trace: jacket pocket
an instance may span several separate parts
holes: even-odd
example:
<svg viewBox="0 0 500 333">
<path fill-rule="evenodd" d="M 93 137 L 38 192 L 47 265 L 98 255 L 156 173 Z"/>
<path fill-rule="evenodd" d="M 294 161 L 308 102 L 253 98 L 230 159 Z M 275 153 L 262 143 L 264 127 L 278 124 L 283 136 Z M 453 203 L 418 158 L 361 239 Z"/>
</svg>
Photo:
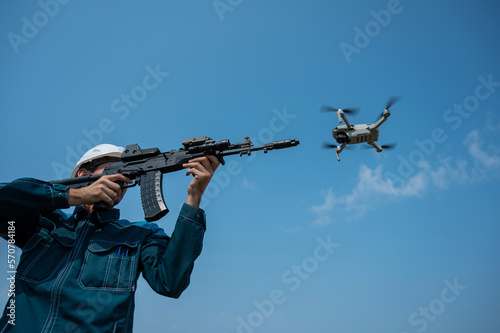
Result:
<svg viewBox="0 0 500 333">
<path fill-rule="evenodd" d="M 44 282 L 54 278 L 69 258 L 70 251 L 72 247 L 72 242 L 62 241 L 55 237 L 46 238 L 39 234 L 35 234 L 28 242 L 25 246 L 17 269 L 17 278 L 28 282 L 37 283 Z"/>
<path fill-rule="evenodd" d="M 82 269 L 78 278 L 78 282 L 83 290 L 100 290 L 124 292 L 128 292 L 133 291 L 133 287 L 135 283 L 135 269 L 137 258 L 137 250 L 139 242 L 130 242 L 124 241 L 120 242 L 103 240 L 92 240 L 90 243 L 86 252 Z"/>
</svg>

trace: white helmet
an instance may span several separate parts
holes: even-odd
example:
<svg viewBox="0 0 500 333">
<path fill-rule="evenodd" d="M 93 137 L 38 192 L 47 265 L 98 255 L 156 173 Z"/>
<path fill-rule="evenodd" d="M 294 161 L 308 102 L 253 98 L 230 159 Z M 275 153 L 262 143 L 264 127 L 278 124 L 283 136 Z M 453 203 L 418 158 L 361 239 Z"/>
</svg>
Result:
<svg viewBox="0 0 500 333">
<path fill-rule="evenodd" d="M 77 163 L 71 174 L 71 178 L 76 177 L 78 172 L 83 164 L 91 162 L 99 162 L 94 164 L 96 165 L 104 163 L 119 160 L 124 149 L 123 147 L 117 146 L 110 144 L 101 144 L 96 146 L 85 153 Z"/>
</svg>

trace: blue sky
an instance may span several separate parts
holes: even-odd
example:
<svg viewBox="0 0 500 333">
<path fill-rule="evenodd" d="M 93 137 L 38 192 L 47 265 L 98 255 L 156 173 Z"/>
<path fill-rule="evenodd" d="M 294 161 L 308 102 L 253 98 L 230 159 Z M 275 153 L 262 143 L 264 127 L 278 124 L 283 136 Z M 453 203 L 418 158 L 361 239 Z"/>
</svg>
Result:
<svg viewBox="0 0 500 333">
<path fill-rule="evenodd" d="M 302 143 L 296 148 L 245 157 L 227 157 L 228 164 L 218 170 L 203 201 L 208 223 L 203 252 L 195 265 L 191 285 L 177 301 L 156 295 L 141 278 L 137 294 L 135 328 L 137 332 L 430 332 L 498 332 L 500 321 L 496 313 L 500 305 L 499 228 L 500 136 L 500 50 L 498 41 L 500 5 L 494 1 L 469 2 L 408 0 L 394 1 L 250 1 L 240 0 L 200 1 L 195 4 L 178 1 L 39 1 L 0 3 L 0 107 L 2 111 L 0 182 L 27 176 L 48 180 L 67 177 L 80 154 L 95 143 L 138 144 L 143 148 L 178 149 L 185 138 L 204 135 L 237 143 L 249 136 L 256 142 L 298 138 Z M 360 113 L 348 118 L 354 123 L 371 123 L 378 117 L 390 96 L 402 96 L 380 131 L 380 144 L 397 142 L 396 149 L 377 153 L 373 150 L 344 151 L 338 163 L 333 151 L 321 149 L 322 142 L 333 142 L 330 130 L 338 124 L 335 114 L 319 113 L 319 106 L 360 107 Z M 181 172 L 164 176 L 164 196 L 172 212 L 158 224 L 170 233 L 190 179 Z M 143 218 L 138 190 L 132 189 L 120 206 L 124 217 L 136 222 Z M 0 280 L 1 300 L 5 302 L 7 282 Z"/>
</svg>

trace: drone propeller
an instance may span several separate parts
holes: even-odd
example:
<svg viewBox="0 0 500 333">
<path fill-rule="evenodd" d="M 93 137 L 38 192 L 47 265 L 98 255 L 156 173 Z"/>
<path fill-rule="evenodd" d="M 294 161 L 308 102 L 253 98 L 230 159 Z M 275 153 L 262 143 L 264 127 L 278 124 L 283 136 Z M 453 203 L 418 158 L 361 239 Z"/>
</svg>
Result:
<svg viewBox="0 0 500 333">
<path fill-rule="evenodd" d="M 392 143 L 392 144 L 381 145 L 381 148 L 386 149 L 393 149 L 395 148 L 397 144 L 396 143 Z"/>
<path fill-rule="evenodd" d="M 386 109 L 390 109 L 395 103 L 401 99 L 401 97 L 399 96 L 393 96 L 391 97 L 390 97 L 387 103 Z"/>
<path fill-rule="evenodd" d="M 383 149 L 390 150 L 395 148 L 397 144 L 396 143 L 392 143 L 392 144 L 381 145 L 380 147 Z M 360 146 L 364 149 L 371 149 L 374 147 L 372 146 L 368 144 L 369 145 L 366 145 Z"/>
<path fill-rule="evenodd" d="M 340 110 L 340 109 L 334 108 L 330 106 L 326 105 L 322 105 L 320 109 L 321 112 L 336 112 Z M 351 108 L 349 109 L 341 109 L 343 112 L 347 114 L 356 114 L 359 110 L 359 108 Z"/>
<path fill-rule="evenodd" d="M 324 142 L 322 146 L 322 148 L 327 149 L 335 149 L 340 146 L 337 145 Z M 343 148 L 346 149 L 351 150 L 355 148 L 353 147 L 355 146 L 347 145 Z"/>
<path fill-rule="evenodd" d="M 322 105 L 320 109 L 321 112 L 335 112 L 339 110 L 337 109 L 336 109 L 330 106 L 326 105 Z"/>
<path fill-rule="evenodd" d="M 329 149 L 337 148 L 338 146 L 334 144 L 326 143 L 327 142 L 323 143 L 322 148 Z"/>
<path fill-rule="evenodd" d="M 391 97 L 390 97 L 387 103 L 386 107 L 384 111 L 387 110 L 392 107 L 395 103 L 401 99 L 401 97 L 397 96 L 393 96 Z M 377 119 L 373 122 L 377 122 L 380 118 L 382 118 L 384 114 L 384 112 L 381 112 Z"/>
<path fill-rule="evenodd" d="M 359 108 L 351 108 L 349 109 L 342 109 L 343 112 L 349 114 L 353 114 L 353 115 L 357 113 L 359 110 Z"/>
</svg>

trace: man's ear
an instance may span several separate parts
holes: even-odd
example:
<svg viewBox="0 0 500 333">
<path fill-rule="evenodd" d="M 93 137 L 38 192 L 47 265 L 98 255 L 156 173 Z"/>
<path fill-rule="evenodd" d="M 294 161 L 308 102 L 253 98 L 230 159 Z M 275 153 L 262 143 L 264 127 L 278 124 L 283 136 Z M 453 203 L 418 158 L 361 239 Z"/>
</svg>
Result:
<svg viewBox="0 0 500 333">
<path fill-rule="evenodd" d="M 84 176 L 91 175 L 91 172 L 88 170 L 84 168 L 82 168 L 77 172 L 77 176 L 79 177 Z"/>
</svg>

